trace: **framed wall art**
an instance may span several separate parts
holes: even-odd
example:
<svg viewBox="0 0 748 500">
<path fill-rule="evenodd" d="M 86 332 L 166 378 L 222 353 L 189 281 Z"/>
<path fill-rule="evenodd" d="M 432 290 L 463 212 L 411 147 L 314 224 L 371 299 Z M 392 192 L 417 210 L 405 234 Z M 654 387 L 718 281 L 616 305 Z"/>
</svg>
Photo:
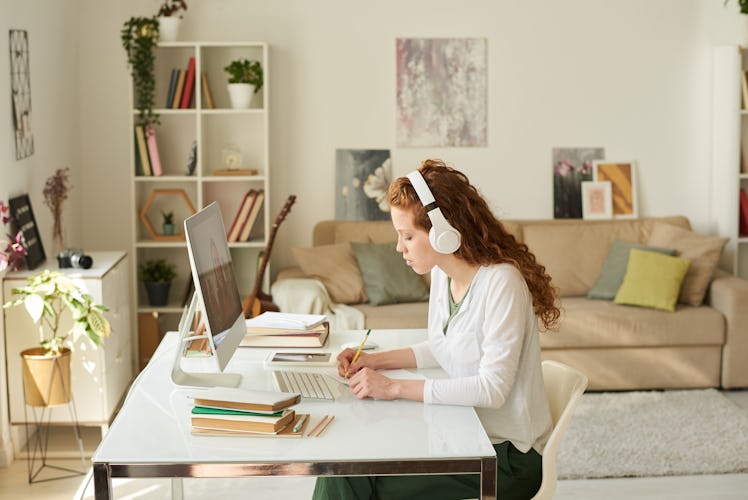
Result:
<svg viewBox="0 0 748 500">
<path fill-rule="evenodd" d="M 606 181 L 599 182 L 597 181 L 583 181 L 581 185 L 582 189 L 582 207 L 584 219 L 612 219 L 612 196 L 611 183 Z"/>
<path fill-rule="evenodd" d="M 392 177 L 391 170 L 391 160 L 390 149 L 336 149 L 336 190 L 335 219 L 340 220 L 389 220 L 389 206 L 386 199 L 386 193 Z"/>
<path fill-rule="evenodd" d="M 20 160 L 32 155 L 34 151 L 34 144 L 31 122 L 31 101 L 28 34 L 26 30 L 9 30 L 9 36 L 11 91 L 12 116 L 13 120 L 16 154 L 16 160 Z"/>
<path fill-rule="evenodd" d="M 594 161 L 593 166 L 594 172 L 593 176 L 595 181 L 607 181 L 611 183 L 612 199 L 612 209 L 614 218 L 634 218 L 638 217 L 637 197 L 636 188 L 636 161 L 613 161 L 605 160 L 603 161 Z"/>
<path fill-rule="evenodd" d="M 17 230 L 22 232 L 23 238 L 23 244 L 27 251 L 26 262 L 28 269 L 32 270 L 45 261 L 46 256 L 38 230 L 28 194 L 24 194 L 11 199 L 10 198 L 8 203 L 10 210 L 11 217 Z"/>
<path fill-rule="evenodd" d="M 554 211 L 554 218 L 583 218 L 581 185 L 583 181 L 593 181 L 593 161 L 604 159 L 604 148 L 570 148 L 558 147 L 552 149 L 553 181 Z"/>
</svg>

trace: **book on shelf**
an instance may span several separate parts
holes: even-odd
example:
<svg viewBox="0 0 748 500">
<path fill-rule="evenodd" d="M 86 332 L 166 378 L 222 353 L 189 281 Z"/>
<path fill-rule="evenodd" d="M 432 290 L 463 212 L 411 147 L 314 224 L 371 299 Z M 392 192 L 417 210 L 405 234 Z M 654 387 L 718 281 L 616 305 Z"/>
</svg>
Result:
<svg viewBox="0 0 748 500">
<path fill-rule="evenodd" d="M 281 328 L 247 327 L 247 331 L 244 337 L 240 343 L 240 347 L 289 347 L 312 348 L 324 347 L 329 335 L 329 322 L 326 321 L 318 325 L 308 328 Z"/>
<path fill-rule="evenodd" d="M 147 147 L 144 129 L 143 125 L 136 125 L 135 128 L 137 151 L 144 177 L 153 175 L 152 172 Z"/>
<path fill-rule="evenodd" d="M 245 222 L 244 223 L 237 241 L 248 241 L 251 232 L 263 204 L 264 196 L 264 191 L 259 189 L 256 193 L 251 210 Z"/>
<path fill-rule="evenodd" d="M 214 109 L 214 103 L 211 90 L 208 81 L 207 72 L 203 71 L 201 74 L 202 91 L 203 99 L 203 107 L 207 109 Z"/>
<path fill-rule="evenodd" d="M 212 175 L 219 176 L 255 176 L 259 174 L 259 170 L 255 169 L 225 168 L 227 169 L 216 169 L 212 171 Z"/>
<path fill-rule="evenodd" d="M 745 190 L 741 188 L 739 198 L 740 196 L 740 212 L 739 221 L 740 219 L 739 234 L 741 236 L 748 236 L 748 196 Z"/>
<path fill-rule="evenodd" d="M 227 242 L 237 242 L 242 228 L 250 213 L 256 196 L 256 190 L 250 189 L 244 196 L 241 202 L 228 232 L 227 237 Z"/>
<path fill-rule="evenodd" d="M 748 109 L 748 76 L 745 71 L 741 71 L 741 78 L 742 100 L 742 104 L 741 109 L 745 110 Z"/>
<path fill-rule="evenodd" d="M 180 68 L 178 76 L 171 108 L 174 109 L 178 109 L 181 102 L 181 97 L 183 90 L 185 81 L 186 71 Z"/>
<path fill-rule="evenodd" d="M 294 420 L 279 431 L 275 433 L 264 433 L 229 430 L 210 429 L 199 427 L 192 427 L 192 435 L 226 436 L 263 437 L 273 437 L 271 438 L 282 437 L 297 438 L 303 436 L 310 420 L 309 414 L 303 414 L 295 413 Z"/>
<path fill-rule="evenodd" d="M 190 108 L 195 84 L 195 57 L 190 57 L 184 83 L 184 89 L 182 93 L 181 100 L 179 107 L 182 109 Z"/>
<path fill-rule="evenodd" d="M 195 406 L 228 410 L 235 410 L 262 413 L 274 413 L 288 408 L 300 402 L 300 394 L 287 392 L 275 391 L 254 390 L 235 388 L 216 387 L 205 390 L 194 391 L 188 395 L 194 402 Z"/>
<path fill-rule="evenodd" d="M 156 130 L 154 125 L 147 125 L 145 128 L 146 141 L 152 173 L 155 176 L 159 176 L 163 175 L 159 152 L 156 137 Z"/>
<path fill-rule="evenodd" d="M 170 81 L 168 89 L 167 99 L 166 103 L 165 108 L 172 108 L 173 106 L 174 97 L 179 76 L 179 68 L 174 68 L 171 73 Z"/>
<path fill-rule="evenodd" d="M 263 414 L 252 412 L 226 410 L 196 406 L 192 410 L 192 427 L 220 430 L 267 433 L 277 433 L 294 421 L 295 413 L 294 409 L 287 409 L 271 414 Z"/>
</svg>

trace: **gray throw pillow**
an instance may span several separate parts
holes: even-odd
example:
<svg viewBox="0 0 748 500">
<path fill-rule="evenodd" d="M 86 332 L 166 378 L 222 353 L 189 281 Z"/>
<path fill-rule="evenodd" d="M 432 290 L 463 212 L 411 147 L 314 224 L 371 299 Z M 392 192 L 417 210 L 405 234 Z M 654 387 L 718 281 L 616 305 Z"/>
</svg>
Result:
<svg viewBox="0 0 748 500">
<path fill-rule="evenodd" d="M 622 283 L 626 273 L 630 250 L 633 248 L 661 253 L 667 255 L 674 256 L 677 250 L 649 246 L 633 242 L 620 240 L 614 240 L 605 262 L 596 283 L 588 293 L 587 298 L 591 299 L 610 300 L 614 299 Z"/>
<path fill-rule="evenodd" d="M 418 302 L 427 301 L 429 297 L 429 292 L 422 278 L 407 265 L 401 255 L 395 249 L 395 242 L 379 244 L 373 243 L 357 243 L 352 242 L 351 246 L 363 278 L 366 292 L 371 305 L 382 305 L 395 303 Z"/>
</svg>

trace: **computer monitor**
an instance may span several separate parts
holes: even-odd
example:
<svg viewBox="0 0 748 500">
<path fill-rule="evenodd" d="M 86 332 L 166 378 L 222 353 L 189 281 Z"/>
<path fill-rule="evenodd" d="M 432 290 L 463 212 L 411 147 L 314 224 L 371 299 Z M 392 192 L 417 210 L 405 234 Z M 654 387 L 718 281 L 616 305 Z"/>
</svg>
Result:
<svg viewBox="0 0 748 500">
<path fill-rule="evenodd" d="M 239 291 L 233 268 L 232 260 L 226 237 L 226 232 L 217 202 L 213 202 L 184 221 L 184 226 L 190 265 L 195 291 L 190 304 L 183 313 L 179 327 L 180 341 L 171 377 L 177 385 L 200 386 L 222 386 L 237 387 L 241 381 L 241 374 L 222 373 L 246 333 L 246 328 Z M 212 355 L 212 364 L 217 372 L 185 372 L 180 364 L 188 342 L 199 338 L 207 338 Z M 190 331 L 196 311 L 201 311 L 203 332 L 195 334 Z"/>
</svg>

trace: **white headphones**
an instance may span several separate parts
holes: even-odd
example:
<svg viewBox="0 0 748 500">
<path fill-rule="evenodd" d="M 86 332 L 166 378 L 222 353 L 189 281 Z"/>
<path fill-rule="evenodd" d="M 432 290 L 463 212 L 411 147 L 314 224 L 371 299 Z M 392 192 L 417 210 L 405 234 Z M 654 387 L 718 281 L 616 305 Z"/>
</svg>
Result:
<svg viewBox="0 0 748 500">
<path fill-rule="evenodd" d="M 433 195 L 421 173 L 417 169 L 407 175 L 417 194 L 421 202 L 426 209 L 432 224 L 429 234 L 429 240 L 431 245 L 438 253 L 449 254 L 456 252 L 459 248 L 461 244 L 461 235 L 458 230 L 451 226 L 444 216 L 437 204 Z"/>
</svg>

